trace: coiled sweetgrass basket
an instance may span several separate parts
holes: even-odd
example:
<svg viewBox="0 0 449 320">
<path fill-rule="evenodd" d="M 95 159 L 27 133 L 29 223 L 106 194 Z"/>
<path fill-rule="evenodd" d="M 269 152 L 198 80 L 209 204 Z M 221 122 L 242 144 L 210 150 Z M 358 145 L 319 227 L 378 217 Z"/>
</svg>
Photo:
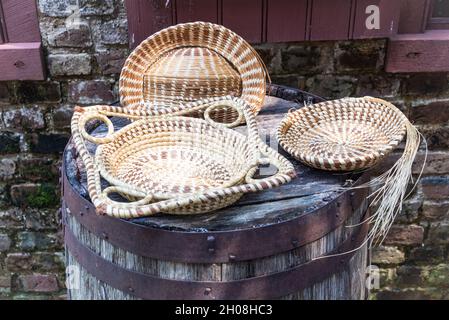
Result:
<svg viewBox="0 0 449 320">
<path fill-rule="evenodd" d="M 220 209 L 237 201 L 243 194 L 273 188 L 290 181 L 295 175 L 293 165 L 275 151 L 264 144 L 258 135 L 257 124 L 248 104 L 238 98 L 227 97 L 203 100 L 177 108 L 178 112 L 167 116 L 156 116 L 152 110 L 130 110 L 126 108 L 109 106 L 80 107 L 76 108 L 72 121 L 73 140 L 86 168 L 89 194 L 99 213 L 122 218 L 140 217 L 157 213 L 184 214 L 197 214 Z M 225 125 L 214 121 L 209 117 L 215 108 L 221 108 L 225 106 L 234 109 L 238 116 L 234 123 Z M 108 124 L 108 134 L 103 137 L 95 137 L 86 132 L 85 127 L 87 122 L 96 119 Z M 254 178 L 259 165 L 274 165 L 278 170 L 273 176 L 259 178 Z M 132 119 L 132 123 L 116 132 L 108 116 L 117 116 Z M 247 136 L 227 127 L 239 124 L 243 118 L 247 122 Z M 183 116 L 183 114 L 204 108 L 204 119 Z M 86 145 L 86 140 L 99 145 L 94 156 L 89 153 Z M 132 202 L 120 202 L 109 197 L 115 192 Z M 101 182 L 102 178 L 108 181 L 110 186 L 102 190 Z"/>
<path fill-rule="evenodd" d="M 372 225 L 367 240 L 371 242 L 375 239 L 380 243 L 386 236 L 396 216 L 401 210 L 403 201 L 409 193 L 406 188 L 412 180 L 412 166 L 423 137 L 402 112 L 392 104 L 381 99 L 370 97 L 347 98 L 310 105 L 289 113 L 282 121 L 278 128 L 277 135 L 280 145 L 288 152 L 300 161 L 315 168 L 332 171 L 362 170 L 373 166 L 385 158 L 406 137 L 403 153 L 390 169 L 363 185 L 356 188 L 372 188 L 372 192 L 369 197 L 372 201 L 371 205 L 377 208 L 368 219 Z"/>
<path fill-rule="evenodd" d="M 407 119 L 396 107 L 386 101 L 370 97 L 362 98 L 347 98 L 310 105 L 289 113 L 282 121 L 277 132 L 279 142 L 282 147 L 297 159 L 314 168 L 333 171 L 345 171 L 368 168 L 382 160 L 387 155 L 402 141 L 405 135 Z"/>
<path fill-rule="evenodd" d="M 119 89 L 121 106 L 132 108 L 147 108 L 162 109 L 175 106 L 200 99 L 230 95 L 240 97 L 250 105 L 253 112 L 257 114 L 262 106 L 265 94 L 267 72 L 265 66 L 256 51 L 242 38 L 230 30 L 220 25 L 203 22 L 194 22 L 171 26 L 152 35 L 135 48 L 126 60 L 120 76 Z M 227 123 L 232 122 L 236 119 L 238 113 L 232 108 L 225 107 L 215 109 L 211 116 L 218 121 Z"/>
</svg>

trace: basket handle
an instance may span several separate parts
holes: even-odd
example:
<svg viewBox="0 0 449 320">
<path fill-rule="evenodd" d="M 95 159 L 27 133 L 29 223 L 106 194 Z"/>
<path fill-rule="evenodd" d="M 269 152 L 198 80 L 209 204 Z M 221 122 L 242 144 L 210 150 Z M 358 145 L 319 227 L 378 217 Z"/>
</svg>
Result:
<svg viewBox="0 0 449 320">
<path fill-rule="evenodd" d="M 209 105 L 205 110 L 203 115 L 205 120 L 211 124 L 215 126 L 224 126 L 228 128 L 233 128 L 239 125 L 245 117 L 241 108 L 236 106 L 235 104 L 231 103 L 231 100 L 225 100 L 221 101 L 218 101 Z M 238 115 L 237 119 L 234 122 L 230 123 L 221 123 L 214 120 L 210 117 L 210 113 L 214 110 L 219 108 L 222 107 L 230 107 L 235 109 Z"/>
<path fill-rule="evenodd" d="M 79 117 L 75 118 L 76 119 L 73 123 L 79 131 L 83 138 L 87 140 L 96 144 L 101 144 L 108 143 L 113 141 L 113 134 L 115 130 L 112 122 L 106 115 L 101 113 L 101 108 L 93 107 L 85 108 L 79 107 L 75 107 L 75 113 L 79 113 Z M 108 131 L 106 135 L 102 137 L 97 137 L 93 136 L 86 131 L 86 124 L 93 120 L 99 120 L 105 123 Z"/>
<path fill-rule="evenodd" d="M 119 208 L 132 208 L 140 205 L 144 205 L 152 202 L 155 197 L 151 194 L 147 194 L 127 188 L 120 186 L 109 186 L 103 190 L 101 194 L 106 203 L 111 204 Z M 109 196 L 112 193 L 116 193 L 125 194 L 128 196 L 134 197 L 141 198 L 140 200 L 129 202 L 120 202 L 112 200 Z"/>
<path fill-rule="evenodd" d="M 271 148 L 265 144 L 261 144 L 259 148 L 260 152 L 264 157 L 260 158 L 257 165 L 249 170 L 245 178 L 246 184 L 267 184 L 272 188 L 276 187 L 284 183 L 279 180 L 279 178 L 285 178 L 285 174 L 289 176 L 290 180 L 296 176 L 296 173 L 292 164 L 283 157 L 279 155 Z M 253 178 L 253 176 L 256 172 L 260 165 L 268 165 L 276 167 L 277 172 L 268 177 L 257 179 Z"/>
<path fill-rule="evenodd" d="M 210 101 L 205 101 L 203 107 L 206 106 L 204 113 L 204 118 L 207 122 L 216 127 L 225 127 L 232 128 L 237 126 L 242 123 L 243 118 L 245 120 L 247 127 L 247 135 L 249 142 L 250 146 L 254 147 L 254 152 L 258 154 L 258 147 L 260 143 L 260 139 L 256 119 L 254 114 L 251 110 L 251 106 L 241 99 L 236 97 L 228 96 L 219 98 L 215 98 Z M 222 123 L 214 121 L 210 116 L 210 113 L 214 110 L 223 107 L 227 107 L 234 108 L 238 115 L 237 119 L 231 123 Z"/>
</svg>

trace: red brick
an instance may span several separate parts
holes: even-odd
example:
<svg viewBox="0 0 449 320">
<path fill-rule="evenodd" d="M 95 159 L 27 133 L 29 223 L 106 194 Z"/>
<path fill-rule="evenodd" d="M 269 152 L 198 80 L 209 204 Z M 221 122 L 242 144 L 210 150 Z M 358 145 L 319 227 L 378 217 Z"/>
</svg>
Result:
<svg viewBox="0 0 449 320">
<path fill-rule="evenodd" d="M 432 264 L 444 261 L 446 260 L 446 249 L 444 245 L 423 245 L 425 246 L 416 247 L 411 250 L 407 258 L 408 262 L 424 264 Z"/>
<path fill-rule="evenodd" d="M 108 75 L 111 74 L 118 74 L 120 73 L 127 56 L 127 55 L 124 51 L 114 50 L 109 51 L 101 52 L 99 54 L 95 55 L 98 65 L 101 70 L 102 74 Z"/>
<path fill-rule="evenodd" d="M 424 195 L 426 199 L 445 200 L 449 198 L 449 177 L 443 176 L 445 177 L 426 177 L 421 180 L 422 190 Z"/>
<path fill-rule="evenodd" d="M 428 300 L 437 298 L 441 295 L 437 292 L 435 292 L 435 289 L 420 289 L 422 288 L 414 289 L 402 289 L 404 290 L 396 289 L 389 289 L 384 289 L 378 292 L 375 296 L 377 300 Z"/>
<path fill-rule="evenodd" d="M 424 228 L 420 226 L 416 225 L 394 225 L 390 230 L 386 239 L 385 240 L 385 245 L 417 245 L 422 244 L 424 235 Z"/>
<path fill-rule="evenodd" d="M 11 276 L 7 275 L 3 276 L 0 276 L 0 294 L 5 293 L 9 293 L 11 288 Z M 1 297 L 0 299 L 1 301 Z"/>
<path fill-rule="evenodd" d="M 58 280 L 56 276 L 52 274 L 47 275 L 45 274 L 34 274 L 30 275 L 22 275 L 17 278 L 18 283 L 18 287 L 20 291 L 29 292 L 55 292 L 59 290 Z"/>
<path fill-rule="evenodd" d="M 404 252 L 400 251 L 397 247 L 384 246 L 380 246 L 373 249 L 372 262 L 373 264 L 378 265 L 378 264 L 387 265 L 399 264 L 403 262 L 404 262 L 405 257 Z"/>
<path fill-rule="evenodd" d="M 57 47 L 88 47 L 92 45 L 91 38 L 90 30 L 88 24 L 81 24 L 76 28 L 65 29 L 58 30 L 55 34 L 50 37 L 50 45 Z"/>
<path fill-rule="evenodd" d="M 443 123 L 449 121 L 449 100 L 441 100 L 432 102 L 420 104 L 412 107 L 410 110 L 409 118 L 413 123 L 418 124 L 436 124 Z"/>
<path fill-rule="evenodd" d="M 6 258 L 5 261 L 8 271 L 13 272 L 25 270 L 30 270 L 31 268 L 31 254 L 27 253 L 9 253 Z"/>
<path fill-rule="evenodd" d="M 22 183 L 24 184 L 19 184 L 11 186 L 10 195 L 13 204 L 17 206 L 20 206 L 25 204 L 26 200 L 27 197 L 32 194 L 36 193 L 39 188 L 39 184 L 26 183 Z"/>
<path fill-rule="evenodd" d="M 436 223 L 432 223 L 429 229 L 428 234 L 426 241 L 426 243 L 432 245 L 449 244 L 449 223 L 445 222 L 444 223 L 438 222 L 434 222 Z"/>
<path fill-rule="evenodd" d="M 441 93 L 449 89 L 449 84 L 448 77 L 446 73 L 418 73 L 410 76 L 405 82 L 405 88 L 407 94 L 418 95 L 425 95 L 436 94 Z"/>
<path fill-rule="evenodd" d="M 430 150 L 436 150 L 449 149 L 449 126 L 430 125 L 426 125 L 418 128 L 426 139 L 428 148 Z"/>
<path fill-rule="evenodd" d="M 429 175 L 434 174 L 440 175 L 449 173 L 449 152 L 428 152 L 425 166 L 424 167 L 423 174 Z M 422 168 L 422 165 L 425 158 L 425 152 L 419 152 L 416 158 L 413 166 L 413 170 L 414 174 L 419 174 Z"/>
<path fill-rule="evenodd" d="M 14 102 L 18 104 L 27 103 L 55 103 L 60 102 L 61 98 L 61 94 L 60 83 L 55 81 L 21 81 L 16 84 L 16 96 Z"/>
<path fill-rule="evenodd" d="M 54 109 L 52 113 L 53 115 L 53 127 L 56 129 L 66 129 L 70 128 L 71 118 L 73 114 L 73 105 L 65 105 L 63 106 L 59 106 L 58 108 Z"/>
<path fill-rule="evenodd" d="M 64 264 L 61 255 L 56 253 L 39 252 L 30 254 L 31 253 L 9 253 L 5 260 L 6 266 L 8 271 L 13 272 L 17 272 L 37 270 L 42 271 L 53 271 L 62 270 Z"/>
<path fill-rule="evenodd" d="M 68 89 L 69 93 L 69 98 L 71 102 L 83 104 L 108 103 L 113 102 L 115 98 L 113 93 L 111 84 L 105 81 L 101 80 L 95 80 L 91 81 L 89 80 L 87 81 L 71 82 Z"/>
<path fill-rule="evenodd" d="M 414 266 L 404 265 L 403 266 L 399 266 L 397 269 L 397 277 L 396 284 L 402 286 L 407 287 L 411 287 L 422 286 L 423 284 L 423 268 L 418 266 Z"/>
<path fill-rule="evenodd" d="M 449 217 L 449 203 L 444 203 L 425 201 L 423 205 L 422 216 L 427 220 L 432 221 L 441 220 Z"/>
<path fill-rule="evenodd" d="M 357 90 L 357 96 L 367 96 L 365 95 L 380 97 L 393 97 L 397 95 L 400 87 L 400 80 L 396 78 L 392 77 L 375 75 L 362 75 L 359 80 Z"/>
<path fill-rule="evenodd" d="M 383 53 L 385 45 L 386 45 L 385 40 L 367 41 L 363 41 L 340 42 L 335 51 L 336 60 L 336 65 L 335 67 L 337 71 L 376 71 L 383 63 L 384 57 Z"/>
<path fill-rule="evenodd" d="M 0 253 L 3 252 L 8 251 L 11 245 L 11 241 L 10 237 L 6 234 L 0 233 Z"/>
<path fill-rule="evenodd" d="M 45 123 L 43 110 L 42 110 L 37 107 L 26 107 L 18 109 L 10 110 L 5 110 L 3 114 L 3 118 L 6 128 L 16 130 L 22 130 L 26 131 L 31 130 L 41 129 L 45 127 Z"/>
</svg>

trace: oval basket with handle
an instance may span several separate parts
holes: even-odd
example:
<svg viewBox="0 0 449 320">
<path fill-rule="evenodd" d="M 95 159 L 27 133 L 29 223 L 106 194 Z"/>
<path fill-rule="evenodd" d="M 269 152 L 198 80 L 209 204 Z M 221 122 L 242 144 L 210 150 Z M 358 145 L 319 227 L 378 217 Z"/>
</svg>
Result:
<svg viewBox="0 0 449 320">
<path fill-rule="evenodd" d="M 213 211 L 231 204 L 238 200 L 243 194 L 273 188 L 290 181 L 295 175 L 293 165 L 283 157 L 263 143 L 258 134 L 257 124 L 250 106 L 240 98 L 232 97 L 211 98 L 159 111 L 152 109 L 134 109 L 110 106 L 77 107 L 71 123 L 74 143 L 86 168 L 88 189 L 92 201 L 98 213 L 121 218 L 141 217 L 158 213 L 181 214 L 195 214 Z M 234 123 L 228 124 L 217 123 L 209 117 L 215 108 L 235 108 L 238 116 Z M 93 137 L 85 131 L 86 122 L 95 119 L 103 120 L 108 126 L 108 134 L 103 137 Z M 115 132 L 109 116 L 125 117 L 134 120 L 131 124 Z M 254 178 L 259 166 L 270 164 L 278 169 L 274 175 L 258 179 Z M 247 124 L 247 136 L 229 128 L 239 124 L 243 118 Z M 86 146 L 86 140 L 99 145 L 94 156 L 89 153 Z M 204 119 L 185 117 L 193 110 L 203 110 Z M 112 193 L 118 193 L 132 202 L 121 202 L 113 200 L 108 196 Z M 107 180 L 111 186 L 102 190 L 101 178 Z"/>
</svg>

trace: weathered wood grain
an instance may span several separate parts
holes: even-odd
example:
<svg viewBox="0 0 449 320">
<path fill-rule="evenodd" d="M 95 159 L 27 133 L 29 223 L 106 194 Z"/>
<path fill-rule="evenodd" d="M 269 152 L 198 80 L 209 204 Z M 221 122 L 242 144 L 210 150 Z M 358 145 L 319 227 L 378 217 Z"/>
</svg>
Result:
<svg viewBox="0 0 449 320">
<path fill-rule="evenodd" d="M 423 33 L 426 28 L 428 16 L 428 11 L 431 1 L 432 0 L 402 0 L 401 3 L 399 24 L 398 33 L 403 34 L 412 33 L 410 34 L 419 33 Z"/>
<path fill-rule="evenodd" d="M 262 16 L 263 8 L 262 6 L 263 0 L 247 0 L 243 1 L 239 0 L 222 0 L 222 24 L 226 27 L 232 30 L 250 43 L 258 43 L 262 42 L 262 32 L 263 28 L 262 23 L 263 23 Z"/>
<path fill-rule="evenodd" d="M 312 2 L 311 25 L 310 40 L 344 40 L 349 38 L 349 33 L 351 10 L 351 0 L 335 0 L 331 1 L 325 0 L 315 0 Z"/>
<path fill-rule="evenodd" d="M 38 18 L 36 4 L 36 0 L 1 0 L 1 6 L 3 10 L 4 22 L 7 32 L 8 38 L 8 42 L 12 43 L 35 42 L 40 42 L 41 40 L 38 22 Z"/>
<path fill-rule="evenodd" d="M 307 0 L 298 0 L 294 1 L 286 0 L 268 0 L 267 3 L 268 6 L 267 11 L 267 42 L 278 42 L 301 41 L 305 40 L 306 32 L 307 8 Z"/>
<path fill-rule="evenodd" d="M 26 43 L 8 43 L 0 45 L 0 64 L 2 68 L 0 74 L 0 81 L 17 80 L 45 80 L 45 71 L 42 53 L 42 46 L 40 42 L 28 42 Z"/>
<path fill-rule="evenodd" d="M 381 38 L 383 37 L 388 38 L 396 34 L 398 29 L 401 4 L 401 1 L 381 0 L 355 0 L 355 18 L 352 38 L 356 39 L 369 38 Z M 366 26 L 366 21 L 371 13 L 366 13 L 367 6 L 376 5 L 379 9 L 379 29 L 368 29 Z"/>
<path fill-rule="evenodd" d="M 336 248 L 343 241 L 352 235 L 354 229 L 348 226 L 358 222 L 364 209 L 356 210 L 346 224 L 338 228 L 319 240 L 296 249 L 271 256 L 254 260 L 231 263 L 215 264 L 203 264 L 179 263 L 168 261 L 156 260 L 151 258 L 138 256 L 112 245 L 103 239 L 99 238 L 88 231 L 69 215 L 67 225 L 83 245 L 88 247 L 104 259 L 130 270 L 166 279 L 201 281 L 228 281 L 244 279 L 284 271 L 322 256 Z M 277 298 L 286 299 L 363 299 L 365 292 L 364 287 L 366 256 L 366 248 L 363 248 L 352 258 L 346 270 L 335 274 L 323 281 L 301 291 Z M 130 294 L 120 291 L 98 280 L 83 269 L 72 256 L 69 251 L 66 251 L 67 266 L 76 267 L 80 274 L 78 286 L 69 289 L 69 299 L 137 299 Z"/>
<path fill-rule="evenodd" d="M 444 72 L 449 71 L 449 30 L 431 30 L 421 34 L 407 34 L 399 35 L 390 40 L 386 56 L 386 72 Z"/>
<path fill-rule="evenodd" d="M 198 21 L 205 21 L 214 23 L 218 23 L 218 0 L 176 0 L 176 9 L 177 23 L 193 22 Z"/>
</svg>

